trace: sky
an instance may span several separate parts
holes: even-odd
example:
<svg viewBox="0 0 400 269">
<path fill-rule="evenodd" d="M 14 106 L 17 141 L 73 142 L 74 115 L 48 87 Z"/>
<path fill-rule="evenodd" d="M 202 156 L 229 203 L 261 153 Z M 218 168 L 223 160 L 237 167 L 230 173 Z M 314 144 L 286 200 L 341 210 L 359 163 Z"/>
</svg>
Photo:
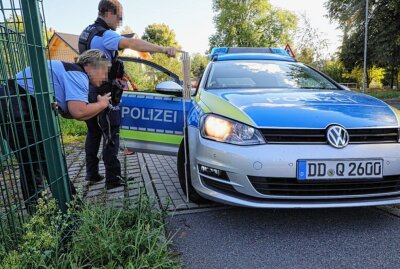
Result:
<svg viewBox="0 0 400 269">
<path fill-rule="evenodd" d="M 123 26 L 128 25 L 141 37 L 146 26 L 155 23 L 164 23 L 174 30 L 176 35 L 177 40 L 183 49 L 191 53 L 204 53 L 208 48 L 208 39 L 215 31 L 213 20 L 214 14 L 212 10 L 212 0 L 120 0 L 124 8 Z M 47 27 L 53 27 L 59 32 L 74 34 L 79 35 L 84 28 L 95 20 L 97 16 L 97 7 L 99 0 L 43 0 Z M 330 44 L 329 50 L 322 54 L 334 53 L 341 41 L 340 32 L 336 29 L 337 25 L 330 23 L 328 19 L 323 16 L 327 13 L 322 4 L 327 0 L 268 0 L 273 6 L 289 10 L 298 14 L 305 14 L 311 21 L 312 27 L 324 34 Z"/>
</svg>

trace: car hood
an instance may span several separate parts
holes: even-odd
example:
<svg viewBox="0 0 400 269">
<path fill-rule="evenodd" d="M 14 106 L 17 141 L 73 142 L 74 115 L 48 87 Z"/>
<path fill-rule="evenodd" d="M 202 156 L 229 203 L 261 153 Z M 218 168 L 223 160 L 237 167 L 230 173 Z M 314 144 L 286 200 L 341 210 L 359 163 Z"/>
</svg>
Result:
<svg viewBox="0 0 400 269">
<path fill-rule="evenodd" d="M 263 90 L 213 90 L 203 91 L 198 98 L 209 108 L 210 112 L 218 114 L 253 125 L 257 127 L 288 128 L 325 128 L 332 124 L 339 124 L 347 128 L 389 127 L 398 126 L 397 117 L 393 110 L 385 103 L 373 97 L 355 92 L 343 90 L 310 90 L 267 89 Z"/>
</svg>

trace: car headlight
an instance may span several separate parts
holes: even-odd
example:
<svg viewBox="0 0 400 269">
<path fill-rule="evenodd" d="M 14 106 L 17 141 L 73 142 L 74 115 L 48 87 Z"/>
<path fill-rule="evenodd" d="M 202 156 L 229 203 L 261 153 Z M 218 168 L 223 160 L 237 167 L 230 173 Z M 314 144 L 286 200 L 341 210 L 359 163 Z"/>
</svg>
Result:
<svg viewBox="0 0 400 269">
<path fill-rule="evenodd" d="M 256 129 L 250 126 L 231 120 L 218 116 L 209 114 L 203 117 L 201 123 L 201 135 L 205 138 L 221 142 L 239 145 L 248 145 L 265 144 L 265 141 L 261 133 Z"/>
</svg>

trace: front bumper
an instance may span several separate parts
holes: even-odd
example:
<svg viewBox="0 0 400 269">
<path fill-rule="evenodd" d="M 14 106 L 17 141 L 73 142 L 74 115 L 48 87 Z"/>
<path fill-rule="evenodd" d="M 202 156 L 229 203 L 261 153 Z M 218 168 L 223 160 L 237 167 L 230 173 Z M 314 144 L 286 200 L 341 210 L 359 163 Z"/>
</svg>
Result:
<svg viewBox="0 0 400 269">
<path fill-rule="evenodd" d="M 373 206 L 393 204 L 400 204 L 400 144 L 358 144 L 350 145 L 343 149 L 336 149 L 328 145 L 271 144 L 251 146 L 238 146 L 216 142 L 202 138 L 197 128 L 189 127 L 189 145 L 192 185 L 201 196 L 214 201 L 232 205 L 263 208 L 319 208 Z M 382 158 L 384 162 L 383 169 L 384 180 L 359 182 L 353 184 L 344 183 L 340 187 L 333 181 L 321 184 L 298 183 L 296 179 L 297 163 L 298 159 L 341 159 Z M 227 179 L 210 176 L 198 171 L 199 165 L 215 168 L 226 172 Z M 261 191 L 256 182 L 262 182 L 263 186 L 270 186 L 270 184 L 278 184 L 284 191 Z"/>
</svg>

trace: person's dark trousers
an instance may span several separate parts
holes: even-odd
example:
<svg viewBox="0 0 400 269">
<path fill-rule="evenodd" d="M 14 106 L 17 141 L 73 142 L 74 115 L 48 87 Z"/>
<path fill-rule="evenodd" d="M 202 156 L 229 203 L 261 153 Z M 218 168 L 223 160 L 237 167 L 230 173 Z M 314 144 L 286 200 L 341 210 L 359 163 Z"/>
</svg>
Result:
<svg viewBox="0 0 400 269">
<path fill-rule="evenodd" d="M 101 139 L 103 137 L 103 149 L 102 154 L 106 172 L 106 183 L 114 182 L 118 180 L 121 175 L 121 167 L 119 159 L 118 161 L 119 141 L 120 113 L 119 107 L 115 110 L 106 109 L 98 115 L 86 121 L 87 126 L 88 128 L 85 145 L 86 161 L 86 178 L 89 179 L 95 177 L 99 172 L 99 158 L 97 157 L 99 150 Z M 96 102 L 98 94 L 95 87 L 90 87 L 89 98 L 89 102 L 92 103 Z"/>
<path fill-rule="evenodd" d="M 44 149 L 37 113 L 35 99 L 27 94 L 24 89 L 18 86 L 18 92 L 21 97 L 17 97 L 17 90 L 15 89 L 14 82 L 10 80 L 7 94 L 4 87 L 0 87 L 0 127 L 1 135 L 7 142 L 9 146 L 13 151 L 19 165 L 21 188 L 27 211 L 32 213 L 38 197 L 44 188 L 43 184 L 49 177 L 45 158 Z M 76 194 L 76 190 L 71 182 L 69 182 L 72 195 Z"/>
<path fill-rule="evenodd" d="M 2 136 L 7 142 L 11 150 L 13 150 L 19 166 L 21 187 L 23 197 L 28 209 L 35 204 L 39 194 L 43 189 L 43 183 L 48 177 L 47 167 L 45 161 L 43 144 L 41 140 L 41 136 L 36 109 L 35 99 L 26 95 L 25 90 L 19 87 L 18 91 L 21 96 L 17 98 L 17 92 L 12 82 L 9 82 L 9 93 L 7 95 L 4 87 L 0 87 L 0 101 L 1 108 L 0 123 Z M 29 110 L 29 105 L 34 109 Z"/>
</svg>

